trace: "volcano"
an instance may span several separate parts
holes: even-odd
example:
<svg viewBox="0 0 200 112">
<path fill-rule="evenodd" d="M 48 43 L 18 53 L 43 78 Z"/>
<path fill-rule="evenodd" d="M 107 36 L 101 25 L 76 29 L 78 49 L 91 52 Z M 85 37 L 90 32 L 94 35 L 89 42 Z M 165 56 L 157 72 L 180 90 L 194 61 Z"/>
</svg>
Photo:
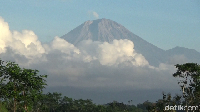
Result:
<svg viewBox="0 0 200 112">
<path fill-rule="evenodd" d="M 104 19 L 100 19 L 91 21 L 87 21 L 82 24 L 61 37 L 62 38 L 71 43 L 75 45 L 75 46 L 79 44 L 79 42 L 83 41 L 84 40 L 88 40 L 104 42 L 111 42 L 115 39 L 119 40 L 120 39 L 126 39 L 131 40 L 134 44 L 134 48 L 136 51 L 137 52 L 141 54 L 148 60 L 149 64 L 155 66 L 159 66 L 160 63 L 166 63 L 170 56 L 176 55 L 176 52 L 171 52 L 173 51 L 177 51 L 172 49 L 167 51 L 164 50 L 159 48 L 156 46 L 150 43 L 138 36 L 131 32 L 123 26 L 120 24 L 112 20 L 103 18 Z M 185 49 L 186 51 L 189 49 L 183 48 L 178 53 L 178 55 L 182 55 L 181 54 L 185 55 Z M 196 51 L 195 50 L 194 54 L 199 54 L 195 56 L 200 58 L 200 53 Z M 197 59 L 194 60 L 200 60 L 199 58 Z M 193 60 L 192 58 L 191 62 Z M 190 55 L 189 53 L 188 56 Z"/>
</svg>

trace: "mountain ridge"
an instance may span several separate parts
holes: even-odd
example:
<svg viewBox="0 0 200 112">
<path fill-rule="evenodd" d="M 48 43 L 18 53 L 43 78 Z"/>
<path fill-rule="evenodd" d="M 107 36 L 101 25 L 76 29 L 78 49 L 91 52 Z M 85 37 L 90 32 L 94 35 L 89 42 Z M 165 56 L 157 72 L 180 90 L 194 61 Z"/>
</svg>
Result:
<svg viewBox="0 0 200 112">
<path fill-rule="evenodd" d="M 87 21 L 78 26 L 66 34 L 61 37 L 62 38 L 76 46 L 80 41 L 89 39 L 93 41 L 108 42 L 110 43 L 111 42 L 115 39 L 119 40 L 120 39 L 126 39 L 131 40 L 134 44 L 134 48 L 136 51 L 136 52 L 140 53 L 147 59 L 150 64 L 155 66 L 159 66 L 160 63 L 166 63 L 171 55 L 176 55 L 175 50 L 164 50 L 150 43 L 138 36 L 133 33 L 120 24 L 116 22 L 109 19 L 101 18 L 103 19 L 91 20 Z M 182 53 L 182 54 L 186 55 L 182 51 L 186 51 L 185 50 L 181 50 Z M 186 57 L 190 57 L 190 54 L 189 56 L 188 53 Z M 195 57 L 200 57 L 200 55 L 196 56 L 192 56 Z M 195 61 L 197 60 L 199 59 L 195 59 Z M 177 54 L 180 55 L 181 53 Z M 197 54 L 199 53 L 194 53 Z"/>
</svg>

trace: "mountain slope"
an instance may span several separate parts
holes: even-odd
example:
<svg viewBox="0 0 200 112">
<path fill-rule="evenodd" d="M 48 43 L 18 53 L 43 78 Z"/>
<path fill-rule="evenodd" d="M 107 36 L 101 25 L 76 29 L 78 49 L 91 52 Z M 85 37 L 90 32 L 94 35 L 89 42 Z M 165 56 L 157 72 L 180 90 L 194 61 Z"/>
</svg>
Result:
<svg viewBox="0 0 200 112">
<path fill-rule="evenodd" d="M 92 39 L 90 40 L 96 41 L 107 42 L 111 42 L 115 39 L 126 39 L 131 40 L 134 44 L 134 48 L 136 51 L 137 52 L 142 54 L 148 61 L 151 65 L 155 66 L 159 66 L 160 63 L 165 63 L 169 60 L 169 56 L 175 55 L 179 52 L 182 52 L 178 50 L 174 50 L 176 49 L 166 51 L 161 49 L 150 43 L 144 40 L 138 36 L 134 34 L 127 29 L 123 26 L 118 23 L 108 19 L 103 19 L 105 18 L 91 21 L 87 21 L 82 24 L 63 36 L 60 38 L 62 38 L 76 46 L 80 41 L 85 40 Z M 180 54 L 189 55 L 191 54 L 187 54 L 188 52 L 185 54 L 183 53 L 178 53 Z M 199 56 L 195 54 L 195 56 L 197 57 Z"/>
<path fill-rule="evenodd" d="M 183 48 L 185 47 L 178 47 L 177 45 L 177 47 L 167 50 L 166 52 L 169 56 L 168 55 L 169 59 L 171 57 L 172 58 L 174 56 L 180 56 L 178 57 L 184 59 L 185 57 L 185 60 L 183 61 L 187 62 L 200 63 L 200 53 L 193 49 Z"/>
<path fill-rule="evenodd" d="M 127 29 L 123 26 L 111 20 L 107 19 L 100 19 L 92 21 L 87 21 L 82 24 L 71 31 L 65 35 L 60 38 L 64 38 L 67 41 L 75 45 L 77 45 L 80 41 L 90 39 L 94 41 L 109 42 L 111 42 L 115 39 L 128 39 L 134 42 L 134 48 L 137 52 L 142 54 L 148 60 L 151 65 L 158 66 L 159 63 L 161 62 L 165 62 L 166 58 L 164 55 L 164 57 L 160 55 L 166 54 L 165 53 L 165 51 L 149 43 L 138 36 L 134 34 Z"/>
</svg>

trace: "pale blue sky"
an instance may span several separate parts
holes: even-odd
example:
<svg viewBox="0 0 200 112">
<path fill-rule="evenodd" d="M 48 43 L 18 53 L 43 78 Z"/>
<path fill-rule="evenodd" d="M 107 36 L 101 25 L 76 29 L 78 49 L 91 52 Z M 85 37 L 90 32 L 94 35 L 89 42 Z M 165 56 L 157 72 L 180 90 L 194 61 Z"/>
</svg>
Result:
<svg viewBox="0 0 200 112">
<path fill-rule="evenodd" d="M 137 35 L 151 43 L 165 50 L 178 46 L 190 48 L 200 51 L 200 1 L 198 0 L 131 0 L 0 0 L 0 15 L 9 25 L 11 30 L 15 30 L 20 31 L 24 29 L 33 30 L 38 36 L 40 41 L 45 42 L 49 42 L 56 36 L 61 36 L 67 33 L 79 25 L 88 20 L 93 20 L 97 19 L 92 14 L 92 12 L 96 12 L 99 16 L 99 19 L 104 18 L 113 20 L 119 23 L 124 26 L 132 32 Z"/>
</svg>

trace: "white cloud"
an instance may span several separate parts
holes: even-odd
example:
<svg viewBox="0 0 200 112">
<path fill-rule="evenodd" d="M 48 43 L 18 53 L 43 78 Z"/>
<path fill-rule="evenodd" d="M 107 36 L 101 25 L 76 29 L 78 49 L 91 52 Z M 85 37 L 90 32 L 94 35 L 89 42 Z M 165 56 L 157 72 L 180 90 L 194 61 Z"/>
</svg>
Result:
<svg viewBox="0 0 200 112">
<path fill-rule="evenodd" d="M 99 18 L 99 14 L 97 12 L 93 11 L 88 11 L 88 14 L 93 16 L 94 18 L 98 19 Z"/>
<path fill-rule="evenodd" d="M 99 17 L 98 13 L 93 11 L 92 13 L 95 18 L 98 19 Z"/>
<path fill-rule="evenodd" d="M 59 50 L 64 53 L 69 54 L 72 52 L 79 54 L 80 53 L 79 48 L 78 50 L 75 46 L 74 48 L 74 45 L 69 43 L 63 39 L 59 38 L 60 37 L 55 37 L 53 41 L 51 47 L 52 45 L 52 49 L 56 49 Z"/>
<path fill-rule="evenodd" d="M 9 29 L 8 23 L 4 22 L 4 19 L 0 17 L 0 32 L 1 30 L 0 37 L 0 53 L 5 52 L 5 49 L 7 42 L 11 41 L 11 33 Z"/>
<path fill-rule="evenodd" d="M 99 45 L 98 53 L 99 55 L 99 60 L 102 65 L 111 65 L 118 64 L 124 62 L 130 61 L 133 65 L 138 66 L 143 66 L 148 65 L 148 61 L 140 54 L 137 54 L 134 50 L 134 45 L 132 41 L 128 40 L 124 39 L 126 40 L 114 40 L 112 44 L 105 42 L 103 44 Z"/>
<path fill-rule="evenodd" d="M 87 87 L 91 88 L 96 87 L 110 88 L 129 89 L 153 89 L 168 88 L 175 87 L 176 81 L 171 75 L 175 69 L 169 65 L 165 64 L 161 64 L 158 68 L 150 66 L 148 62 L 142 54 L 137 53 L 134 49 L 134 43 L 129 40 L 114 40 L 113 43 L 102 42 L 87 40 L 81 42 L 77 47 L 58 37 L 55 37 L 53 41 L 47 44 L 43 44 L 38 40 L 37 36 L 33 31 L 27 30 L 23 30 L 21 33 L 17 31 L 11 32 L 7 23 L 0 17 L 0 30 L 4 32 L 0 34 L 0 53 L 0 57 L 5 60 L 14 61 L 20 64 L 21 66 L 39 70 L 41 74 L 48 74 L 49 76 L 47 82 L 49 86 L 64 86 Z"/>
<path fill-rule="evenodd" d="M 13 35 L 13 39 L 9 46 L 17 51 L 19 51 L 17 52 L 24 55 L 28 58 L 30 58 L 34 56 L 40 57 L 39 55 L 46 52 L 45 51 L 45 50 L 41 44 L 41 43 L 38 39 L 37 35 L 35 35 L 33 31 L 25 30 L 23 30 L 22 33 L 15 31 L 14 30 L 12 37 Z"/>
<path fill-rule="evenodd" d="M 11 32 L 9 29 L 8 23 L 6 22 L 1 18 L 0 19 L 0 30 L 4 33 L 0 33 L 0 53 L 5 53 L 6 55 L 6 50 L 9 48 L 11 52 L 16 54 L 21 55 L 26 58 L 28 59 L 27 65 L 34 62 L 37 62 L 38 58 L 42 58 L 42 54 L 45 53 L 45 50 L 42 45 L 40 41 L 38 40 L 37 35 L 35 35 L 33 31 L 28 30 L 24 30 L 20 33 L 21 32 L 15 31 Z M 17 62 L 19 61 L 15 60 L 13 61 L 17 61 Z M 13 56 L 15 56 L 14 54 Z"/>
</svg>

